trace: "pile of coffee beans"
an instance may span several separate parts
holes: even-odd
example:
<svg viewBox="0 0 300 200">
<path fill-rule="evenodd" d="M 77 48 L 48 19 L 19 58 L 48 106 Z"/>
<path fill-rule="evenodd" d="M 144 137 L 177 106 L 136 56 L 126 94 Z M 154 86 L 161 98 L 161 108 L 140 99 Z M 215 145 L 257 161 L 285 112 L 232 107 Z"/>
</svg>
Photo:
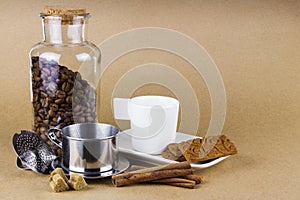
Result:
<svg viewBox="0 0 300 200">
<path fill-rule="evenodd" d="M 34 116 L 33 130 L 55 150 L 57 155 L 61 155 L 61 150 L 54 145 L 47 137 L 47 131 L 51 128 L 61 128 L 76 123 L 93 122 L 97 122 L 96 109 L 96 93 L 94 88 L 85 80 L 83 80 L 79 72 L 74 72 L 67 67 L 60 65 L 55 61 L 39 57 L 32 57 L 31 75 L 32 79 L 31 81 L 32 87 L 32 100 Z M 59 139 L 61 139 L 60 131 L 56 132 Z"/>
</svg>

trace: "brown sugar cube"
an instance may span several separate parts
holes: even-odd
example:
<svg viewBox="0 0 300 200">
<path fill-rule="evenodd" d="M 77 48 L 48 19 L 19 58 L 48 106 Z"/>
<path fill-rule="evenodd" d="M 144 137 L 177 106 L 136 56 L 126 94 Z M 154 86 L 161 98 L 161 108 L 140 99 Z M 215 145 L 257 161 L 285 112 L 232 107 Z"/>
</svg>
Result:
<svg viewBox="0 0 300 200">
<path fill-rule="evenodd" d="M 50 186 L 54 192 L 58 192 L 67 191 L 69 188 L 68 184 L 65 181 L 59 174 L 54 174 L 56 175 L 53 175 L 50 182 Z"/>
<path fill-rule="evenodd" d="M 54 175 L 57 174 L 58 174 L 63 178 L 66 183 L 68 182 L 68 180 L 63 170 L 61 169 L 63 168 L 56 168 L 55 170 L 51 172 L 50 176 L 48 181 L 51 182 Z"/>
<path fill-rule="evenodd" d="M 70 181 L 69 179 L 68 183 L 73 189 L 78 191 L 87 188 L 87 182 L 86 184 L 85 180 L 82 175 L 77 174 L 73 173 L 70 176 Z"/>
</svg>

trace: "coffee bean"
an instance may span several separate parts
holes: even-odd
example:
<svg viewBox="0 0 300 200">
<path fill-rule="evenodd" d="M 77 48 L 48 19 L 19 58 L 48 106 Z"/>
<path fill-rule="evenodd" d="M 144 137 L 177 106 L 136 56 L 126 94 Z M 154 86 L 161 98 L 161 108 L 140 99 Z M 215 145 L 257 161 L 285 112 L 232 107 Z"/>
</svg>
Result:
<svg viewBox="0 0 300 200">
<path fill-rule="evenodd" d="M 48 85 L 46 89 L 50 92 L 56 92 L 57 88 L 57 84 L 56 83 L 51 81 Z"/>
<path fill-rule="evenodd" d="M 37 101 L 33 101 L 34 112 L 37 113 L 37 112 L 40 108 L 41 104 Z"/>
<path fill-rule="evenodd" d="M 76 93 L 76 97 L 77 95 L 79 99 L 82 99 L 86 97 L 84 91 L 82 90 L 78 90 Z"/>
<path fill-rule="evenodd" d="M 87 121 L 92 122 L 95 120 L 94 117 L 89 116 L 88 118 L 87 116 Z"/>
<path fill-rule="evenodd" d="M 41 128 L 40 126 L 39 132 L 42 133 L 46 133 L 47 129 L 46 128 L 42 126 Z"/>
<path fill-rule="evenodd" d="M 47 68 L 42 68 L 41 72 L 43 73 L 41 74 L 45 74 L 47 76 L 51 75 L 50 74 L 50 70 Z"/>
<path fill-rule="evenodd" d="M 33 100 L 32 98 L 33 102 L 37 102 L 38 100 L 38 95 L 37 94 L 33 94 Z"/>
<path fill-rule="evenodd" d="M 40 94 L 42 98 L 46 98 L 48 96 L 47 93 L 46 93 L 43 91 L 41 91 Z"/>
<path fill-rule="evenodd" d="M 64 127 L 71 124 L 67 123 L 69 124 L 62 122 L 60 122 L 60 127 Z"/>
<path fill-rule="evenodd" d="M 72 96 L 67 96 L 66 98 L 66 102 L 67 104 L 71 104 L 72 102 Z"/>
<path fill-rule="evenodd" d="M 55 79 L 57 80 L 55 81 L 58 86 L 60 86 L 63 82 L 63 80 L 58 78 L 59 79 Z"/>
<path fill-rule="evenodd" d="M 47 79 L 47 75 L 45 74 L 41 74 L 40 78 L 43 80 L 46 80 Z"/>
<path fill-rule="evenodd" d="M 71 122 L 71 117 L 70 119 L 69 117 L 65 119 L 64 122 L 67 124 Z"/>
<path fill-rule="evenodd" d="M 58 113 L 57 111 L 57 116 L 62 117 L 63 117 L 64 114 L 63 109 L 59 109 Z"/>
<path fill-rule="evenodd" d="M 59 109 L 58 105 L 54 103 L 50 104 L 50 109 L 55 112 L 56 111 Z"/>
<path fill-rule="evenodd" d="M 50 109 L 48 112 L 48 113 L 50 117 L 54 117 L 55 116 L 55 112 L 54 111 Z"/>
<path fill-rule="evenodd" d="M 36 119 L 37 122 L 40 123 L 44 120 L 39 116 L 37 116 Z"/>
<path fill-rule="evenodd" d="M 76 80 L 74 87 L 78 90 L 81 90 L 82 89 L 82 85 L 80 81 Z"/>
<path fill-rule="evenodd" d="M 57 122 L 53 121 L 51 121 L 50 124 L 50 126 L 55 127 L 57 124 Z"/>
<path fill-rule="evenodd" d="M 58 118 L 54 117 L 53 116 L 52 121 L 57 123 L 57 119 Z"/>
<path fill-rule="evenodd" d="M 40 102 L 42 107 L 47 108 L 49 104 L 48 103 L 48 99 L 46 98 L 44 98 L 40 100 Z"/>
<path fill-rule="evenodd" d="M 59 147 L 57 150 L 57 155 L 60 156 L 62 155 L 62 151 Z"/>
<path fill-rule="evenodd" d="M 73 78 L 71 78 L 67 80 L 68 82 L 69 83 L 74 86 L 74 82 Z"/>
<path fill-rule="evenodd" d="M 49 140 L 48 139 L 47 143 L 49 146 L 53 146 L 53 143 Z"/>
<path fill-rule="evenodd" d="M 58 99 L 53 102 L 56 104 L 60 104 L 64 102 L 64 99 Z"/>
<path fill-rule="evenodd" d="M 43 118 L 43 117 L 45 114 L 45 110 L 43 109 L 39 109 L 38 112 L 39 116 Z"/>
<path fill-rule="evenodd" d="M 32 80 L 32 101 L 34 117 L 34 121 L 33 128 L 41 137 L 44 140 L 55 150 L 57 155 L 61 155 L 61 151 L 45 136 L 50 127 L 57 127 L 62 128 L 73 123 L 96 122 L 96 97 L 95 89 L 92 88 L 87 81 L 83 80 L 80 74 L 69 69 L 65 66 L 61 66 L 55 61 L 49 61 L 44 58 L 32 57 L 32 65 L 31 70 Z M 58 136 L 60 140 L 61 135 Z"/>
<path fill-rule="evenodd" d="M 78 123 L 84 123 L 85 122 L 85 118 L 83 117 L 79 117 L 78 119 Z"/>
<path fill-rule="evenodd" d="M 78 105 L 80 104 L 80 100 L 78 96 L 74 94 L 73 99 L 73 104 Z"/>
<path fill-rule="evenodd" d="M 61 131 L 56 131 L 56 136 L 60 138 L 61 136 Z"/>
<path fill-rule="evenodd" d="M 61 74 L 61 79 L 64 81 L 68 79 L 68 76 L 65 74 L 61 73 L 60 76 Z"/>
<path fill-rule="evenodd" d="M 58 98 L 63 99 L 66 97 L 66 93 L 64 91 L 60 90 L 58 90 L 56 94 Z"/>
<path fill-rule="evenodd" d="M 38 75 L 39 74 L 32 74 L 36 77 L 34 79 L 37 84 L 41 79 Z"/>
<path fill-rule="evenodd" d="M 73 112 L 75 112 L 75 113 L 79 112 L 81 108 L 79 107 L 81 106 L 77 105 L 73 108 Z"/>
<path fill-rule="evenodd" d="M 46 135 L 45 134 L 41 134 L 40 136 L 42 140 L 47 140 L 48 139 Z"/>
<path fill-rule="evenodd" d="M 55 98 L 55 96 L 56 92 L 54 91 L 48 91 L 48 96 L 51 97 L 52 97 L 49 102 L 53 102 L 53 98 Z"/>
<path fill-rule="evenodd" d="M 82 108 L 77 112 L 73 111 L 74 115 L 79 116 L 83 114 L 84 113 L 84 109 Z"/>
<path fill-rule="evenodd" d="M 69 90 L 70 92 L 71 86 L 69 82 L 68 82 L 64 82 L 62 85 L 62 90 L 67 93 Z"/>
<path fill-rule="evenodd" d="M 63 103 L 60 105 L 62 109 L 63 108 L 64 108 L 66 112 L 68 110 L 69 104 Z"/>
<path fill-rule="evenodd" d="M 54 81 L 55 77 L 54 79 L 51 75 L 49 77 L 48 75 L 47 81 L 50 82 Z"/>
</svg>

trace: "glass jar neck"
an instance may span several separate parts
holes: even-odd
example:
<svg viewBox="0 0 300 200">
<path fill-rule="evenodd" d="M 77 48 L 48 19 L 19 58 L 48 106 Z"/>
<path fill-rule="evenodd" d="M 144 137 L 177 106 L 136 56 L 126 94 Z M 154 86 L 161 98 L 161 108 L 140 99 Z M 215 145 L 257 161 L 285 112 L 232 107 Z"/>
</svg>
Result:
<svg viewBox="0 0 300 200">
<path fill-rule="evenodd" d="M 86 16 L 70 16 L 66 19 L 60 16 L 43 16 L 42 18 L 43 32 L 43 42 L 54 44 L 75 44 L 84 42 L 86 39 L 87 20 Z"/>
</svg>

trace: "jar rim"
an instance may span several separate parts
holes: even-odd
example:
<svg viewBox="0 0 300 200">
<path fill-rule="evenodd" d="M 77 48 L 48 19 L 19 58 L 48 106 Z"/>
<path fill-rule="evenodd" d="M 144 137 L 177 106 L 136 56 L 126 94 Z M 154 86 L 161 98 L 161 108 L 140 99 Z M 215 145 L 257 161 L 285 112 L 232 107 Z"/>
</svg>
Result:
<svg viewBox="0 0 300 200">
<path fill-rule="evenodd" d="M 40 13 L 40 17 L 42 18 L 49 17 L 60 17 L 64 18 L 65 17 L 69 17 L 73 16 L 74 17 L 79 16 L 77 17 L 82 17 L 86 18 L 91 16 L 90 13 L 80 14 L 69 14 L 65 15 L 59 14 L 52 14 Z"/>
<path fill-rule="evenodd" d="M 68 8 L 61 6 L 45 6 L 44 9 L 43 14 L 50 15 L 61 15 L 59 16 L 68 15 L 83 15 L 87 13 L 85 8 Z"/>
<path fill-rule="evenodd" d="M 58 14 L 50 14 L 40 13 L 40 17 L 43 19 L 45 23 L 50 24 L 56 24 L 67 25 L 80 24 L 84 24 L 86 20 L 90 17 L 90 13 L 78 14 L 70 14 L 66 15 Z"/>
<path fill-rule="evenodd" d="M 48 23 L 51 19 L 53 16 L 53 19 L 58 20 L 60 20 L 62 24 L 72 24 L 83 23 L 82 19 L 83 20 L 90 17 L 90 13 L 87 13 L 85 8 L 67 8 L 56 6 L 46 6 L 45 5 L 44 10 L 40 15 L 41 18 L 47 20 L 44 22 Z"/>
</svg>

